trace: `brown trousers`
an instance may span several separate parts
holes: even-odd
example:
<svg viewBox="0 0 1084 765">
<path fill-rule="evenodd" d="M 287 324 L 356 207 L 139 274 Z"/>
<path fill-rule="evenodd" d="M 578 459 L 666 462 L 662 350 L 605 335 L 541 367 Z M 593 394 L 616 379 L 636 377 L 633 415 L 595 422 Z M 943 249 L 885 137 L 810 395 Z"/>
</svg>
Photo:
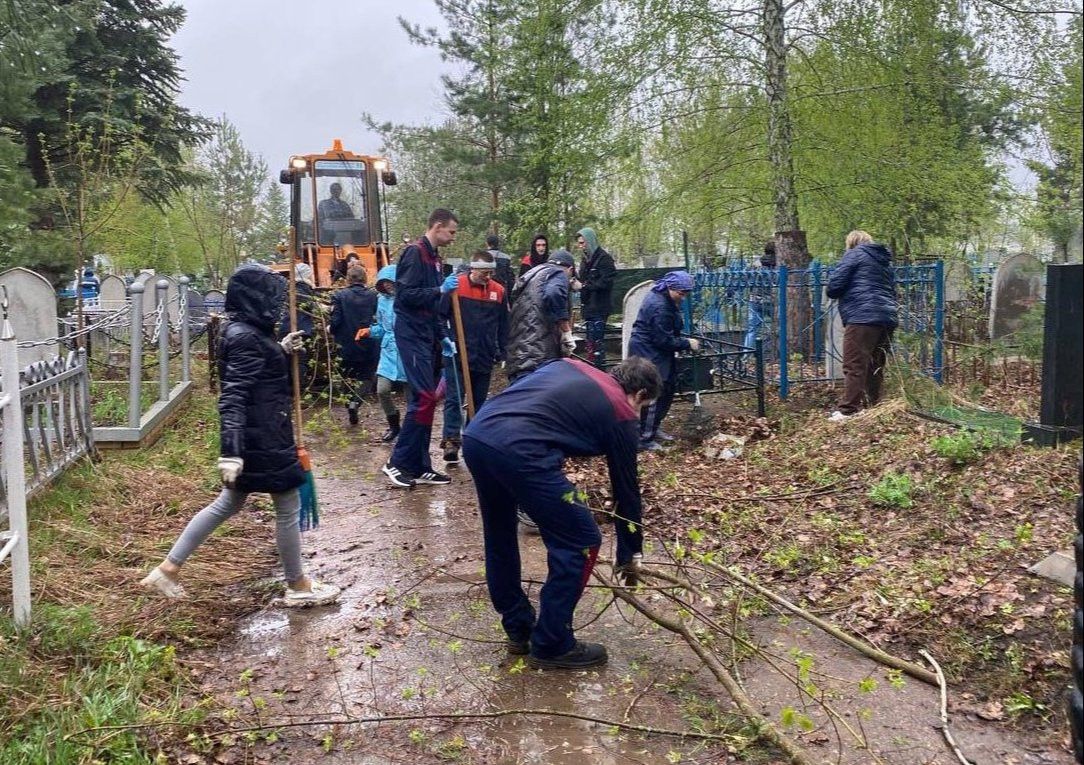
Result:
<svg viewBox="0 0 1084 765">
<path fill-rule="evenodd" d="M 884 326 L 864 324 L 850 324 L 845 327 L 843 345 L 844 392 L 837 409 L 844 414 L 850 415 L 877 403 L 880 398 L 885 366 L 890 347 L 893 328 Z"/>
</svg>

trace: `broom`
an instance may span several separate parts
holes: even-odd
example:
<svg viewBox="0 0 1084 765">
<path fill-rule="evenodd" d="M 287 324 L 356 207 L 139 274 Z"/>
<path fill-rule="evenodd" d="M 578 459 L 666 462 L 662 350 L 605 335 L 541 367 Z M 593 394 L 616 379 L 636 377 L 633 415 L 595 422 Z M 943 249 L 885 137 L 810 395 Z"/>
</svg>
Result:
<svg viewBox="0 0 1084 765">
<path fill-rule="evenodd" d="M 300 489 L 299 529 L 303 531 L 318 527 L 319 521 L 318 504 L 310 454 L 302 441 L 302 418 L 299 357 L 297 353 L 290 354 L 292 384 L 293 424 L 298 456 L 306 478 Z M 294 232 L 292 227 L 289 234 L 291 243 L 289 263 L 288 303 L 290 332 L 297 332 L 296 263 L 293 250 Z"/>
</svg>

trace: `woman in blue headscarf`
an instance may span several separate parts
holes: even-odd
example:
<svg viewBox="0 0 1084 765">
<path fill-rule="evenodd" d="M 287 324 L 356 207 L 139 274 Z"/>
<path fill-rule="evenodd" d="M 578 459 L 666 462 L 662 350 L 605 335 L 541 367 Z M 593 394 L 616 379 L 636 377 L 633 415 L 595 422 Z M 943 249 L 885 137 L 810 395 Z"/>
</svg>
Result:
<svg viewBox="0 0 1084 765">
<path fill-rule="evenodd" d="M 657 281 L 641 306 L 634 324 L 628 349 L 628 356 L 637 356 L 653 361 L 663 381 L 662 392 L 655 403 L 642 409 L 640 449 L 655 450 L 662 448 L 657 439 L 674 440 L 660 430 L 660 425 L 668 412 L 676 391 L 677 373 L 675 354 L 681 350 L 699 350 L 699 340 L 682 336 L 683 324 L 680 304 L 693 288 L 693 279 L 685 270 L 671 271 Z"/>
</svg>

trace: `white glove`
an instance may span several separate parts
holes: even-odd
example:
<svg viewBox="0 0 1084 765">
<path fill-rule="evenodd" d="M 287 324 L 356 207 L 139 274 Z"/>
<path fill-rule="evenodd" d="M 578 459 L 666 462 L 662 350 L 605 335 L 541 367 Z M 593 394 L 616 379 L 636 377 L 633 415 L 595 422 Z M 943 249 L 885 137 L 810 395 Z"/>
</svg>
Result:
<svg viewBox="0 0 1084 765">
<path fill-rule="evenodd" d="M 695 352 L 699 350 L 701 345 L 699 339 L 689 337 L 691 338 L 687 338 L 689 343 L 690 349 Z"/>
<path fill-rule="evenodd" d="M 571 290 L 577 292 L 581 290 L 583 286 L 582 282 L 574 277 L 570 282 L 570 286 Z"/>
<path fill-rule="evenodd" d="M 299 330 L 288 334 L 280 341 L 280 345 L 286 353 L 294 353 L 303 349 L 305 336 L 303 331 Z"/>
<path fill-rule="evenodd" d="M 233 488 L 238 477 L 242 472 L 244 463 L 242 458 L 234 457 L 220 457 L 218 461 L 218 466 L 222 479 L 223 484 L 229 488 Z"/>
<path fill-rule="evenodd" d="M 576 343 L 571 331 L 563 331 L 561 337 L 562 347 L 566 355 L 572 355 L 576 347 Z"/>
</svg>

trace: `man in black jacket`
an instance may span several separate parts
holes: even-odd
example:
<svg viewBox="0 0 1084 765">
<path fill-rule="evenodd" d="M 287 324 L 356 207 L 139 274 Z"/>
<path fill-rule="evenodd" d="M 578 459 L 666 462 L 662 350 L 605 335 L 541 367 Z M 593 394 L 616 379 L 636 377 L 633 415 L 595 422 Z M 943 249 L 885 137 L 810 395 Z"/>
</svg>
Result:
<svg viewBox="0 0 1084 765">
<path fill-rule="evenodd" d="M 577 233 L 576 244 L 583 252 L 579 275 L 581 302 L 581 315 L 584 323 L 586 336 L 585 351 L 587 359 L 593 364 L 601 367 L 605 361 L 604 337 L 607 319 L 611 311 L 612 291 L 616 274 L 616 267 L 613 257 L 599 245 L 597 234 L 592 228 L 585 227 Z"/>
<path fill-rule="evenodd" d="M 532 268 L 518 279 L 514 289 L 505 356 L 507 374 L 511 382 L 552 360 L 570 355 L 576 347 L 571 330 L 569 310 L 569 279 L 574 267 L 574 260 L 569 252 L 562 249 L 552 254 L 548 261 Z"/>
<path fill-rule="evenodd" d="M 379 343 L 370 336 L 370 328 L 374 320 L 378 297 L 376 291 L 366 286 L 366 271 L 362 265 L 352 265 L 346 275 L 348 286 L 333 293 L 330 328 L 340 349 L 341 370 L 348 389 L 347 411 L 350 424 L 357 424 L 361 396 L 375 391 L 375 372 L 379 357 Z"/>
</svg>

